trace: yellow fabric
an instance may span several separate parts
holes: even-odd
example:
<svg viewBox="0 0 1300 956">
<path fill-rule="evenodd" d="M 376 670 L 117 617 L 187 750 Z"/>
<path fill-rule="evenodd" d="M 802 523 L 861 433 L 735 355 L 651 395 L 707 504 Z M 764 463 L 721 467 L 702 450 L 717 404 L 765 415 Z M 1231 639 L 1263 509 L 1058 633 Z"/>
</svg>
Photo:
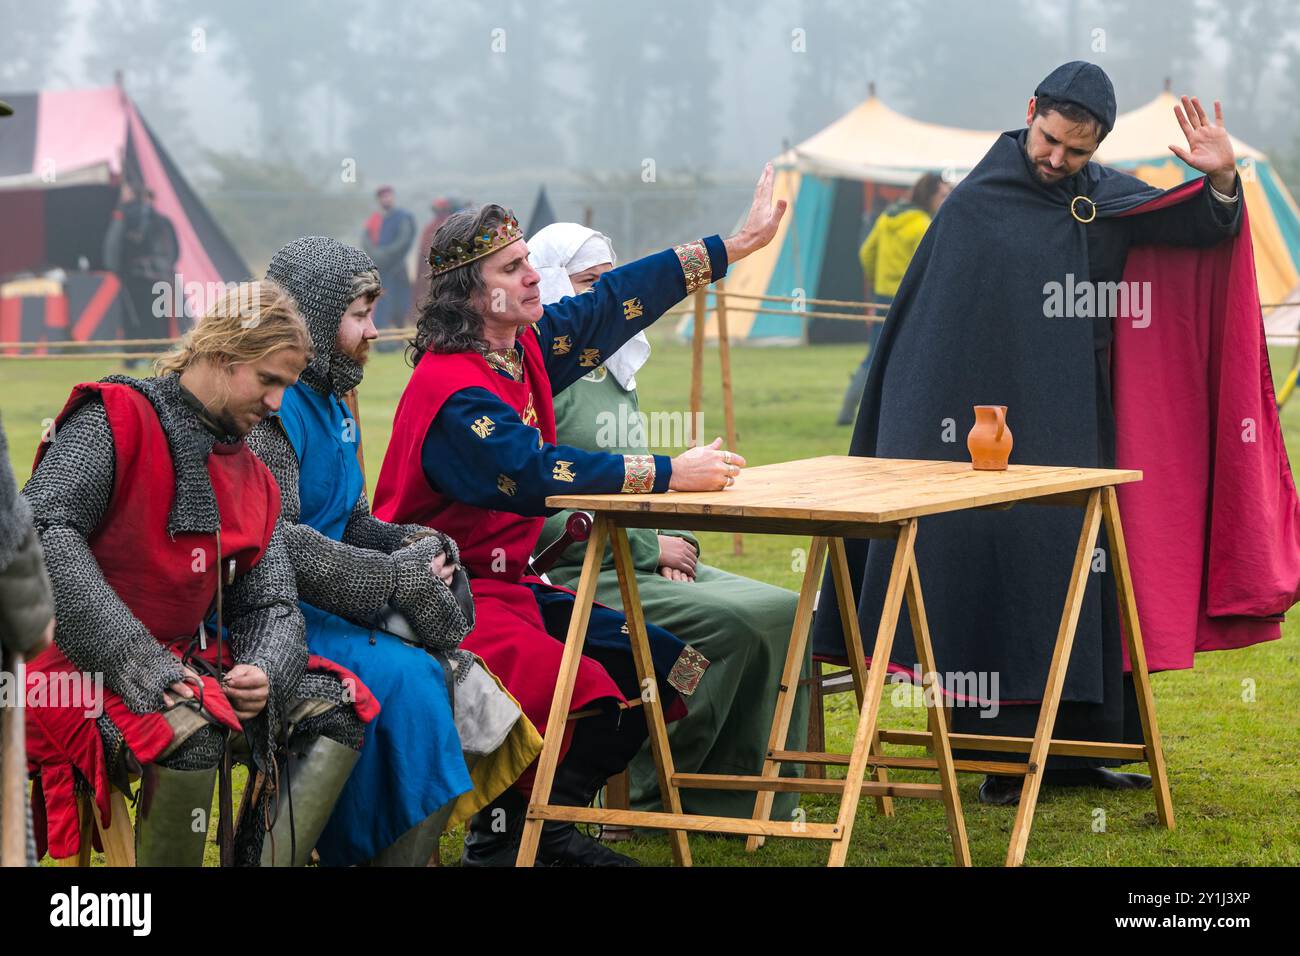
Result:
<svg viewBox="0 0 1300 956">
<path fill-rule="evenodd" d="M 450 829 L 467 821 L 512 785 L 539 756 L 542 748 L 542 737 L 521 709 L 520 717 L 502 744 L 489 755 L 481 756 L 469 769 L 474 788 L 457 799 L 446 827 Z M 508 697 L 517 703 L 497 677 L 484 666 L 485 670 Z"/>
<path fill-rule="evenodd" d="M 1174 107 L 1181 102 L 1169 92 L 1163 92 L 1143 106 L 1119 115 L 1114 128 L 1103 141 L 1093 159 L 1102 164 L 1121 164 L 1149 160 L 1155 157 L 1171 156 L 1169 144 L 1185 146 L 1186 140 L 1174 112 Z M 1235 137 L 1230 137 L 1238 161 L 1248 157 L 1259 160 L 1264 159 L 1264 154 Z M 1208 113 L 1212 113 L 1212 103 L 1205 104 Z M 1231 126 L 1231 103 L 1227 125 Z"/>
<path fill-rule="evenodd" d="M 930 215 L 918 207 L 906 206 L 897 211 L 887 210 L 878 217 L 870 233 L 860 249 L 859 258 L 864 275 L 871 284 L 875 294 L 892 297 L 896 294 L 904 274 L 931 221 Z"/>
<path fill-rule="evenodd" d="M 7 298 L 32 297 L 58 295 L 62 293 L 62 286 L 58 281 L 42 277 L 30 277 L 23 279 L 13 280 L 0 286 L 0 297 Z"/>
<path fill-rule="evenodd" d="M 1244 196 L 1250 215 L 1250 226 L 1261 304 L 1276 304 L 1284 301 L 1300 280 L 1276 219 L 1271 210 L 1262 183 L 1256 178 L 1243 175 L 1241 179 Z"/>
<path fill-rule="evenodd" d="M 996 140 L 1000 131 L 982 131 L 948 127 L 916 120 L 896 112 L 872 95 L 839 119 L 792 148 L 786 155 L 802 172 L 834 177 L 909 185 L 916 180 L 917 171 L 968 170 L 976 165 Z"/>
</svg>

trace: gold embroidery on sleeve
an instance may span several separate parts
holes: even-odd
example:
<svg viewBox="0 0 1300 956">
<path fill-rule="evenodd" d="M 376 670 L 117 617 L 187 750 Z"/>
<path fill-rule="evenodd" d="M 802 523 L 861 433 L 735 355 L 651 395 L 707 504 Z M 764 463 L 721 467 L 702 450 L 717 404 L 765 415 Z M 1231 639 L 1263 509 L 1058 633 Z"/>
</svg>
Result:
<svg viewBox="0 0 1300 956">
<path fill-rule="evenodd" d="M 599 350 L 594 348 L 585 348 L 579 360 L 579 366 L 594 368 L 601 364 L 601 359 Z"/>
<path fill-rule="evenodd" d="M 572 349 L 571 335 L 562 335 L 554 337 L 552 348 L 553 355 L 558 356 L 568 354 Z"/>
<path fill-rule="evenodd" d="M 558 481 L 573 482 L 576 477 L 576 473 L 571 470 L 572 461 L 557 460 L 553 469 L 553 479 Z"/>
<path fill-rule="evenodd" d="M 642 317 L 644 311 L 643 306 L 639 297 L 635 297 L 623 302 L 623 309 L 625 317 L 625 322 Z"/>
<path fill-rule="evenodd" d="M 685 276 L 686 290 L 688 295 L 707 285 L 712 281 L 711 264 L 705 243 L 700 239 L 674 247 L 674 251 L 677 255 Z"/>
<path fill-rule="evenodd" d="M 538 420 L 538 414 L 536 410 L 533 394 L 530 392 L 524 409 L 521 415 L 521 420 L 524 424 L 536 427 Z"/>
<path fill-rule="evenodd" d="M 480 439 L 484 439 L 493 433 L 495 429 L 495 424 L 491 418 L 487 416 L 483 416 L 474 421 L 471 427 L 473 431 Z"/>
<path fill-rule="evenodd" d="M 621 493 L 643 494 L 653 492 L 656 471 L 654 455 L 624 455 L 625 471 L 625 477 Z"/>
<path fill-rule="evenodd" d="M 516 482 L 504 474 L 499 474 L 497 481 L 497 486 L 500 492 L 508 496 L 515 496 L 517 487 Z"/>
</svg>

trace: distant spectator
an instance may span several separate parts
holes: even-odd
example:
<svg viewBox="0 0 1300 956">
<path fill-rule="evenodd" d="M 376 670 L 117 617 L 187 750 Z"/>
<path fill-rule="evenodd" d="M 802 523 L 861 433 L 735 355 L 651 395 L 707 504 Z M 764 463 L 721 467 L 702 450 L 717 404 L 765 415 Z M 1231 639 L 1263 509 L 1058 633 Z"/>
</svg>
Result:
<svg viewBox="0 0 1300 956">
<path fill-rule="evenodd" d="M 401 327 L 409 309 L 411 296 L 411 287 L 406 258 L 415 239 L 415 221 L 412 214 L 395 206 L 395 194 L 392 186 L 383 185 L 375 193 L 380 208 L 367 219 L 362 239 L 362 248 L 368 253 L 379 269 L 384 295 L 375 303 L 374 322 L 378 329 Z"/>
<path fill-rule="evenodd" d="M 153 192 L 137 183 L 124 182 L 104 241 L 103 256 L 107 268 L 117 275 L 125 291 L 127 306 L 124 310 L 127 339 L 170 337 L 178 331 L 173 328 L 171 311 L 173 295 L 157 295 L 154 290 L 155 283 L 173 281 L 179 256 L 178 240 L 171 220 L 155 208 Z"/>
<path fill-rule="evenodd" d="M 416 298 L 427 290 L 431 275 L 427 257 L 428 251 L 432 245 L 434 233 L 450 215 L 467 207 L 468 203 L 462 200 L 445 196 L 435 198 L 431 204 L 432 217 L 421 233 L 417 250 L 418 273 L 419 277 L 416 288 Z"/>
<path fill-rule="evenodd" d="M 892 204 L 881 213 L 859 252 L 864 278 L 867 300 L 888 309 L 916 250 L 938 209 L 953 187 L 937 173 L 927 172 L 919 178 L 906 199 Z M 852 424 L 865 387 L 868 369 L 884 323 L 871 323 L 868 330 L 868 353 L 854 374 L 843 401 L 837 424 L 844 425 Z"/>
</svg>

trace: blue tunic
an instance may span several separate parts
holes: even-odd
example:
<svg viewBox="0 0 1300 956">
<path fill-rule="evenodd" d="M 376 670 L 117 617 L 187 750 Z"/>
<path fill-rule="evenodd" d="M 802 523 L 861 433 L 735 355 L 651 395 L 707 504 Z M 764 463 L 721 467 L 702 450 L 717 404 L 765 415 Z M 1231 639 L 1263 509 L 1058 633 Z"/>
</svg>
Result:
<svg viewBox="0 0 1300 956">
<path fill-rule="evenodd" d="M 310 651 L 352 670 L 380 701 L 381 712 L 368 726 L 361 755 L 317 845 L 323 865 L 352 865 L 366 862 L 443 805 L 472 788 L 452 714 L 444 670 L 437 659 L 389 634 L 356 624 L 302 602 Z M 337 541 L 341 539 L 364 484 L 355 453 L 359 436 L 344 405 L 334 396 L 323 396 L 301 382 L 286 391 L 279 418 L 301 464 L 299 490 L 302 523 Z"/>
</svg>

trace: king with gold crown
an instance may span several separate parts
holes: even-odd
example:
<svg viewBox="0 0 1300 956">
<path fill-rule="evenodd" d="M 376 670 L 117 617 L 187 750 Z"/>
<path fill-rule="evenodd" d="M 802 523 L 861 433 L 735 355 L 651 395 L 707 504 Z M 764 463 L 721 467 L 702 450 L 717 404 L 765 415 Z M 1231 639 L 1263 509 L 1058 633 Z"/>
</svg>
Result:
<svg viewBox="0 0 1300 956">
<path fill-rule="evenodd" d="M 393 432 L 376 489 L 374 514 L 386 521 L 434 526 L 460 543 L 461 564 L 470 573 L 477 625 L 461 645 L 482 657 L 544 734 L 574 595 L 531 576 L 528 565 L 544 523 L 547 496 L 563 493 L 635 493 L 719 489 L 732 483 L 745 461 L 716 441 L 676 456 L 611 454 L 556 444 L 553 398 L 692 292 L 723 276 L 729 265 L 771 242 L 786 202 L 772 203 L 773 170 L 769 164 L 758 183 L 749 215 L 739 233 L 725 240 L 714 234 L 612 269 L 588 292 L 543 307 L 524 236 L 511 212 L 494 203 L 452 215 L 436 232 L 427 256 L 432 276 L 408 353 L 416 367 L 396 409 Z M 571 706 L 575 712 L 597 710 L 600 714 L 553 729 L 566 737 L 550 800 L 559 804 L 586 806 L 607 778 L 623 770 L 647 738 L 642 710 L 619 711 L 617 703 L 641 695 L 622 613 L 597 605 L 592 612 Z M 533 776 L 531 770 L 468 825 L 463 862 L 468 865 L 513 865 Z M 708 660 L 673 635 L 652 625 L 648 629 L 660 696 L 669 719 L 682 714 L 698 682 L 707 679 Z M 538 857 L 542 863 L 615 866 L 633 863 L 562 823 L 545 825 Z"/>
</svg>

